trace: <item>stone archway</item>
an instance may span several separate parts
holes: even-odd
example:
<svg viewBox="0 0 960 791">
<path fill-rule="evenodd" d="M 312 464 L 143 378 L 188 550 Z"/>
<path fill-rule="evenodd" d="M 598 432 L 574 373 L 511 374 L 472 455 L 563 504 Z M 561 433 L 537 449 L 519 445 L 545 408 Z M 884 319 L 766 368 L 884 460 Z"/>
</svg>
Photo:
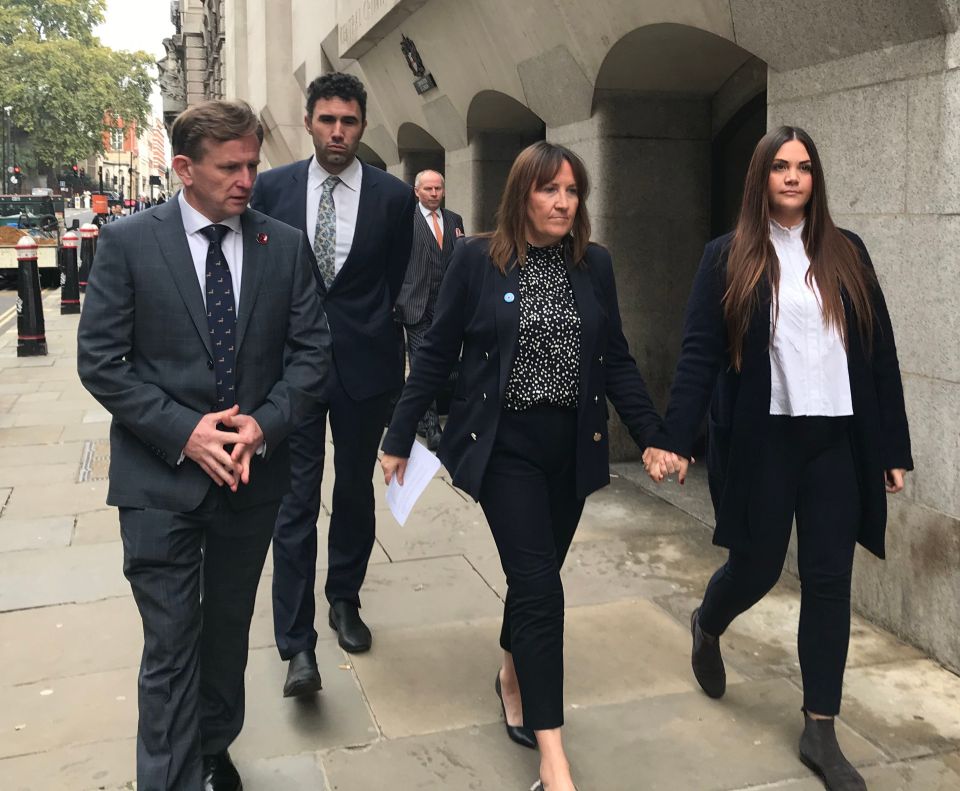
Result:
<svg viewBox="0 0 960 791">
<path fill-rule="evenodd" d="M 383 158 L 371 147 L 366 142 L 361 142 L 358 147 L 357 156 L 365 163 L 383 170 L 387 170 L 387 166 Z"/>
<path fill-rule="evenodd" d="M 638 28 L 614 43 L 603 62 L 596 81 L 593 118 L 595 152 L 591 166 L 596 194 L 591 201 L 596 239 L 608 245 L 615 259 L 625 333 L 658 408 L 665 408 L 680 346 L 683 317 L 690 286 L 705 243 L 728 221 L 731 203 L 737 203 L 750 151 L 765 127 L 766 66 L 748 52 L 720 36 L 686 25 L 660 24 Z M 621 428 L 611 435 L 615 458 L 636 458 L 637 450 Z"/>
<path fill-rule="evenodd" d="M 507 175 L 516 156 L 523 148 L 545 137 L 545 125 L 542 119 L 518 101 L 498 91 L 481 91 L 471 101 L 467 116 L 468 149 L 473 171 L 473 199 L 469 214 L 471 233 L 492 229 L 496 211 Z"/>
<path fill-rule="evenodd" d="M 437 140 L 419 125 L 409 122 L 405 122 L 399 126 L 397 137 L 397 145 L 401 163 L 401 170 L 400 177 L 412 185 L 417 173 L 426 169 L 431 169 L 443 174 L 445 167 L 445 153 L 443 148 Z"/>
</svg>

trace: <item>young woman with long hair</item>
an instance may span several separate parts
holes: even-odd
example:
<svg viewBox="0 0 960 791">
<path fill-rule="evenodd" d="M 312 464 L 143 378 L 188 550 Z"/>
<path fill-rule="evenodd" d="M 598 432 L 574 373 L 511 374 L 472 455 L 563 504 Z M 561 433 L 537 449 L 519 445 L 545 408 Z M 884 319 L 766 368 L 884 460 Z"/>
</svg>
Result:
<svg viewBox="0 0 960 791">
<path fill-rule="evenodd" d="M 663 428 L 643 455 L 655 481 L 674 468 L 684 477 L 691 450 L 709 403 L 707 464 L 716 520 L 714 543 L 729 548 L 729 559 L 710 579 L 701 605 L 691 614 L 693 672 L 704 691 L 714 699 L 724 695 L 726 680 L 719 639 L 731 622 L 763 597 L 778 582 L 796 517 L 799 571 L 802 589 L 798 642 L 803 688 L 804 727 L 799 756 L 835 791 L 866 789 L 863 779 L 843 755 L 836 740 L 833 719 L 839 711 L 849 637 L 851 576 L 856 542 L 883 558 L 887 493 L 902 490 L 905 471 L 912 469 L 909 433 L 893 333 L 884 299 L 867 250 L 858 235 L 836 228 L 829 213 L 822 164 L 813 140 L 800 128 L 783 126 L 767 134 L 757 145 L 748 169 L 740 215 L 734 232 L 708 243 L 688 303 L 683 343 Z"/>
<path fill-rule="evenodd" d="M 493 234 L 460 242 L 440 288 L 434 320 L 415 361 L 383 443 L 382 465 L 388 484 L 395 474 L 401 484 L 420 415 L 439 391 L 462 351 L 461 369 L 438 454 L 457 485 L 480 502 L 499 551 L 508 586 L 500 640 L 504 658 L 495 683 L 511 740 L 540 750 L 540 777 L 534 787 L 565 791 L 575 787 L 562 743 L 564 602 L 560 571 L 588 494 L 608 483 L 607 397 L 641 448 L 661 425 L 623 335 L 611 258 L 605 249 L 590 242 L 590 224 L 586 204 L 589 187 L 585 165 L 572 151 L 543 141 L 522 150 L 509 172 Z"/>
</svg>

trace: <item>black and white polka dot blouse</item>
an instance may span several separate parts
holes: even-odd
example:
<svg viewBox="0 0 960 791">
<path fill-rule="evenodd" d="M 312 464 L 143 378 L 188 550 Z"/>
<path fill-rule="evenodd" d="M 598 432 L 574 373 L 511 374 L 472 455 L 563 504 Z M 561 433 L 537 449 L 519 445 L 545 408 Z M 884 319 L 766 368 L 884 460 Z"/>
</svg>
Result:
<svg viewBox="0 0 960 791">
<path fill-rule="evenodd" d="M 505 393 L 504 407 L 513 411 L 521 411 L 538 404 L 575 408 L 578 402 L 581 329 L 581 322 L 564 260 L 563 247 L 562 243 L 550 247 L 540 248 L 528 244 L 526 262 L 519 271 L 519 324 L 518 347 Z"/>
</svg>

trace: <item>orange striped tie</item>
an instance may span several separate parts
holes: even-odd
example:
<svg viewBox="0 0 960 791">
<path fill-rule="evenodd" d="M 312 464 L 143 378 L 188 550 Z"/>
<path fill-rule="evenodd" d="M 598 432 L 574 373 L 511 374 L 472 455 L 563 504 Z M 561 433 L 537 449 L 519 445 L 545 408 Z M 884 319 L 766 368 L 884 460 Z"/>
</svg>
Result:
<svg viewBox="0 0 960 791">
<path fill-rule="evenodd" d="M 431 213 L 435 234 L 435 236 L 439 246 L 442 248 L 443 244 L 443 233 L 438 221 L 437 214 L 434 210 Z"/>
</svg>

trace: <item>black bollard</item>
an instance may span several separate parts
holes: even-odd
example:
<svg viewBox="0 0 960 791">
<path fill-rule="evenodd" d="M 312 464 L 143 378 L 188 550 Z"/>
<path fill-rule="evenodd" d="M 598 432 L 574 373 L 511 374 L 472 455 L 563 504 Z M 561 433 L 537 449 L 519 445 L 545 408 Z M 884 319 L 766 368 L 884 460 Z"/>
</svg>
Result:
<svg viewBox="0 0 960 791">
<path fill-rule="evenodd" d="M 97 227 L 89 222 L 80 226 L 81 241 L 80 250 L 79 281 L 79 291 L 84 294 L 86 288 L 93 262 L 95 247 L 95 239 L 97 232 Z"/>
<path fill-rule="evenodd" d="M 17 303 L 18 325 L 18 334 L 17 357 L 45 356 L 47 352 L 42 302 L 42 296 L 37 259 L 37 242 L 32 238 L 27 236 L 20 239 L 16 245 L 18 264 L 18 298 Z"/>
<path fill-rule="evenodd" d="M 60 311 L 61 315 L 80 314 L 80 299 L 78 266 L 77 261 L 80 242 L 80 235 L 72 230 L 65 233 L 62 239 L 62 246 L 60 252 L 61 286 L 61 304 Z"/>
</svg>

